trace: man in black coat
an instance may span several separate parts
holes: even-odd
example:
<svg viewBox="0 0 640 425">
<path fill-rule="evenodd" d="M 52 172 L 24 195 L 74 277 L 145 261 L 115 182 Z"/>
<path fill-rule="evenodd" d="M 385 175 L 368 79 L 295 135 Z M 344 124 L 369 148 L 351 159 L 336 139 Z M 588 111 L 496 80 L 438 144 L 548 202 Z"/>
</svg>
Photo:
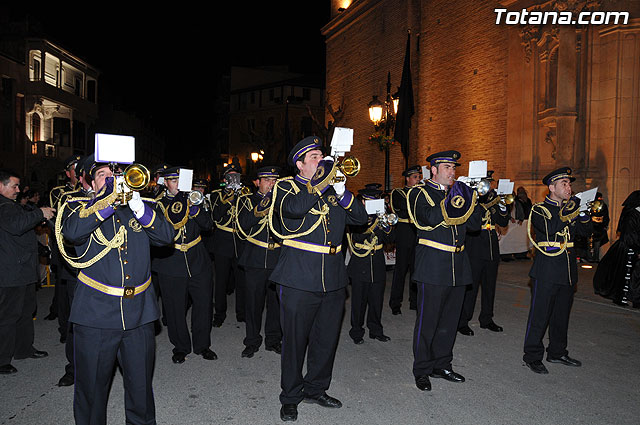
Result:
<svg viewBox="0 0 640 425">
<path fill-rule="evenodd" d="M 479 317 L 480 327 L 495 332 L 502 332 L 503 328 L 493 322 L 494 305 L 498 267 L 500 262 L 499 243 L 495 225 L 506 227 L 510 221 L 506 205 L 501 201 L 501 197 L 497 195 L 495 190 L 491 189 L 487 194 L 479 197 L 479 206 L 483 214 L 482 219 L 482 226 L 480 230 L 467 232 L 465 243 L 471 265 L 473 282 L 466 290 L 461 317 L 458 327 L 458 332 L 464 335 L 471 336 L 475 333 L 468 325 L 473 316 L 478 291 L 481 286 L 481 309 Z M 492 181 L 493 170 L 488 170 L 488 180 Z"/>
<path fill-rule="evenodd" d="M 16 373 L 17 369 L 11 365 L 12 358 L 18 359 L 47 357 L 47 352 L 37 350 L 33 347 L 34 337 L 34 328 L 32 315 L 36 305 L 36 296 L 35 287 L 38 280 L 38 244 L 34 228 L 39 224 L 53 217 L 55 210 L 49 207 L 36 208 L 30 211 L 23 209 L 15 200 L 19 192 L 20 175 L 7 170 L 0 170 L 0 343 L 0 374 L 9 374 Z"/>
<path fill-rule="evenodd" d="M 405 169 L 402 174 L 405 178 L 405 186 L 402 188 L 397 188 L 392 191 L 390 197 L 390 201 L 391 211 L 398 217 L 398 221 L 395 231 L 396 234 L 395 239 L 395 263 L 389 303 L 393 315 L 401 314 L 401 307 L 403 299 L 406 275 L 409 273 L 409 301 L 411 310 L 416 310 L 417 287 L 412 278 L 414 267 L 416 239 L 416 226 L 410 221 L 407 210 L 407 193 L 411 188 L 419 183 L 422 179 L 421 167 L 417 165 Z"/>
<path fill-rule="evenodd" d="M 63 237 L 76 246 L 75 253 L 82 253 L 79 258 L 65 258 L 79 270 L 69 321 L 73 323 L 75 375 L 74 396 L 74 416 L 77 423 L 105 424 L 109 390 L 117 361 L 122 370 L 125 396 L 126 422 L 133 424 L 155 424 L 155 406 L 152 385 L 155 351 L 154 321 L 158 319 L 159 312 L 150 274 L 150 244 L 162 246 L 173 242 L 175 231 L 151 201 L 142 201 L 139 192 L 133 192 L 130 200 L 122 202 L 117 191 L 112 167 L 105 163 L 93 163 L 88 169 L 96 197 L 70 198 L 63 206 L 56 224 L 56 237 Z"/>
<path fill-rule="evenodd" d="M 384 215 L 379 217 L 375 214 L 370 214 L 367 224 L 362 226 L 349 226 L 347 236 L 351 256 L 347 268 L 352 287 L 351 300 L 351 328 L 349 334 L 356 345 L 363 344 L 365 331 L 364 327 L 366 314 L 366 325 L 369 330 L 370 339 L 386 342 L 391 339 L 384 333 L 381 319 L 386 279 L 386 268 L 384 252 L 384 245 L 394 241 L 395 230 L 392 224 L 384 221 Z M 367 200 L 379 199 L 382 192 L 379 188 L 380 184 L 370 184 L 358 191 L 358 200 L 366 204 Z"/>
<path fill-rule="evenodd" d="M 429 377 L 443 378 L 451 382 L 464 382 L 464 377 L 452 370 L 453 347 L 464 298 L 466 286 L 472 284 L 471 265 L 465 249 L 466 232 L 480 229 L 482 213 L 480 208 L 476 208 L 477 193 L 464 183 L 455 180 L 455 171 L 461 154 L 456 151 L 444 151 L 429 156 L 426 160 L 430 163 L 432 177 L 423 185 L 412 188 L 408 194 L 409 216 L 418 228 L 414 277 L 418 287 L 417 316 L 414 331 L 414 359 L 413 370 L 416 386 L 423 391 L 432 389 Z"/>
<path fill-rule="evenodd" d="M 273 205 L 269 214 L 271 231 L 283 240 L 279 260 L 271 275 L 270 279 L 278 284 L 277 289 L 280 302 L 280 318 L 283 334 L 281 362 L 281 389 L 280 400 L 282 404 L 280 415 L 283 421 L 297 420 L 297 405 L 304 400 L 309 403 L 316 403 L 324 407 L 339 408 L 343 404 L 325 393 L 329 389 L 346 296 L 347 274 L 342 253 L 342 242 L 346 225 L 361 225 L 367 222 L 366 208 L 345 188 L 345 181 L 334 182 L 334 175 L 344 179 L 332 160 L 323 159 L 321 140 L 316 137 L 309 137 L 300 141 L 289 154 L 289 164 L 298 168 L 298 174 L 294 177 L 279 180 L 273 190 Z M 302 371 L 306 355 L 307 361 L 307 373 L 303 378 Z M 282 227 L 279 232 L 276 222 Z"/>
<path fill-rule="evenodd" d="M 239 236 L 247 241 L 238 264 L 244 269 L 246 289 L 245 296 L 245 312 L 246 334 L 244 341 L 245 348 L 242 352 L 241 357 L 251 358 L 259 349 L 262 342 L 261 329 L 263 313 L 266 301 L 265 336 L 265 349 L 280 354 L 282 334 L 280 324 L 278 304 L 275 288 L 269 277 L 278 261 L 281 245 L 275 238 L 268 225 L 268 213 L 271 203 L 271 191 L 276 181 L 280 176 L 280 167 L 266 166 L 257 170 L 258 190 L 252 194 L 241 195 L 238 199 L 236 205 L 238 223 L 236 227 Z"/>
<path fill-rule="evenodd" d="M 523 361 L 534 373 L 545 374 L 549 372 L 542 362 L 545 350 L 543 340 L 548 326 L 549 329 L 549 344 L 547 348 L 547 361 L 577 367 L 582 366 L 580 361 L 569 357 L 567 349 L 567 340 L 569 317 L 578 276 L 574 238 L 578 235 L 589 235 L 592 230 L 590 217 L 579 210 L 580 200 L 572 195 L 571 183 L 575 180 L 570 167 L 563 167 L 550 173 L 542 179 L 543 184 L 548 187 L 549 192 L 544 201 L 533 206 L 529 218 L 529 237 L 537 251 L 529 275 L 533 281 L 533 290 L 525 337 Z M 530 233 L 531 228 L 535 233 L 535 239 Z"/>
<path fill-rule="evenodd" d="M 167 323 L 169 338 L 174 347 L 172 361 L 177 364 L 184 363 L 187 354 L 192 351 L 208 360 L 215 360 L 218 356 L 210 349 L 211 337 L 213 282 L 213 274 L 211 260 L 202 241 L 201 232 L 210 230 L 213 226 L 212 217 L 201 205 L 192 205 L 187 192 L 179 192 L 179 167 L 170 167 L 163 173 L 166 189 L 164 196 L 157 201 L 166 219 L 178 233 L 173 244 L 161 248 L 154 253 L 152 267 L 158 274 L 158 280 L 162 295 L 162 303 Z M 191 336 L 187 325 L 186 316 L 189 300 L 191 301 Z"/>
<path fill-rule="evenodd" d="M 239 182 L 242 171 L 240 166 L 234 163 L 228 166 L 224 173 L 225 187 L 211 192 L 211 201 L 215 230 L 213 235 L 215 276 L 214 301 L 215 309 L 213 323 L 213 327 L 221 327 L 226 318 L 227 312 L 227 295 L 236 292 L 236 320 L 242 323 L 245 319 L 245 288 L 244 273 L 238 263 L 246 242 L 238 237 L 236 227 L 236 211 L 235 207 L 236 199 L 240 194 L 250 192 L 246 186 L 234 185 Z"/>
</svg>

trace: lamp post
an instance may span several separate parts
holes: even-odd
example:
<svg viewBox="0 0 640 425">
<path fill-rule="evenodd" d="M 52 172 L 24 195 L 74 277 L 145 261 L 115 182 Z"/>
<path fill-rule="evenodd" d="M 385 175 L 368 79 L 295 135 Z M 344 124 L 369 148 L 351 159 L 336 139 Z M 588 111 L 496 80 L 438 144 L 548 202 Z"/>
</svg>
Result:
<svg viewBox="0 0 640 425">
<path fill-rule="evenodd" d="M 397 113 L 399 98 L 397 94 L 391 96 L 391 81 L 390 72 L 388 72 L 386 88 L 386 98 L 382 103 L 375 94 L 372 101 L 368 104 L 369 112 L 369 117 L 374 125 L 376 133 L 384 132 L 384 136 L 382 136 L 382 142 L 381 146 L 385 154 L 385 171 L 384 186 L 385 192 L 391 191 L 391 187 L 389 167 L 389 141 L 395 125 L 395 118 Z"/>
</svg>

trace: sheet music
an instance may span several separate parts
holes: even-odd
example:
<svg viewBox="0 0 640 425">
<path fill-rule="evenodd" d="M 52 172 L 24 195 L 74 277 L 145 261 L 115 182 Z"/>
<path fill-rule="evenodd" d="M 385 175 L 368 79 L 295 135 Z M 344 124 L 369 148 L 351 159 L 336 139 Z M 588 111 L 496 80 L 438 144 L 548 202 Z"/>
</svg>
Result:
<svg viewBox="0 0 640 425">
<path fill-rule="evenodd" d="M 180 168 L 179 171 L 179 182 L 178 187 L 179 191 L 188 192 L 192 191 L 193 170 Z"/>
<path fill-rule="evenodd" d="M 499 195 L 508 194 L 512 194 L 513 192 L 514 182 L 512 182 L 508 179 L 499 179 L 498 182 L 497 194 Z"/>
<path fill-rule="evenodd" d="M 580 211 L 586 211 L 588 208 L 588 204 L 594 200 L 598 191 L 598 187 L 594 187 L 596 188 L 593 188 L 577 194 L 576 195 L 580 200 Z"/>
</svg>

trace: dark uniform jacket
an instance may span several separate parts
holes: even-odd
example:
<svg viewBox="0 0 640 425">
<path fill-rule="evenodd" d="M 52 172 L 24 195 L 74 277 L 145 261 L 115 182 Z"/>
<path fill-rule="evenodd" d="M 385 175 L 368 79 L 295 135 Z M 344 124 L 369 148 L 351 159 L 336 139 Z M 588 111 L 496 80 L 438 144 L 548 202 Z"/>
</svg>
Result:
<svg viewBox="0 0 640 425">
<path fill-rule="evenodd" d="M 239 259 L 244 248 L 244 241 L 236 235 L 235 205 L 237 194 L 233 191 L 225 189 L 216 189 L 211 194 L 211 201 L 213 213 L 213 220 L 215 224 L 215 229 L 213 237 L 214 247 L 214 255 L 223 257 Z"/>
<path fill-rule="evenodd" d="M 278 261 L 281 246 L 279 240 L 275 239 L 268 225 L 268 207 L 258 211 L 257 208 L 263 200 L 266 203 L 271 201 L 270 194 L 265 196 L 256 190 L 256 193 L 239 197 L 236 207 L 238 212 L 237 217 L 238 222 L 237 228 L 239 237 L 245 239 L 245 245 L 239 261 L 239 266 L 266 269 L 273 269 Z"/>
<path fill-rule="evenodd" d="M 409 192 L 407 199 L 409 212 L 412 220 L 416 225 L 418 242 L 416 246 L 415 261 L 415 269 L 412 277 L 415 281 L 423 283 L 448 286 L 454 286 L 467 285 L 472 283 L 471 269 L 469 259 L 464 247 L 465 243 L 467 230 L 479 230 L 481 222 L 481 208 L 475 208 L 470 204 L 466 219 L 446 220 L 443 213 L 446 194 L 446 188 L 431 180 L 427 180 L 424 185 L 414 186 Z"/>
<path fill-rule="evenodd" d="M 157 201 L 158 206 L 165 218 L 177 232 L 172 244 L 155 250 L 152 265 L 152 270 L 160 274 L 178 277 L 189 277 L 211 271 L 211 260 L 202 240 L 201 232 L 209 230 L 214 226 L 211 217 L 200 205 L 190 205 L 185 192 L 179 192 L 175 197 L 166 192 L 164 196 Z"/>
<path fill-rule="evenodd" d="M 397 188 L 392 191 L 390 195 L 390 203 L 392 212 L 398 217 L 395 234 L 396 244 L 416 244 L 416 227 L 410 220 L 407 208 L 407 195 L 411 187 L 405 187 L 403 188 Z"/>
<path fill-rule="evenodd" d="M 478 204 L 482 214 L 482 218 L 481 229 L 476 231 L 467 231 L 465 244 L 465 248 L 471 260 L 499 261 L 500 257 L 498 237 L 495 227 L 497 225 L 504 227 L 508 225 L 509 221 L 509 214 L 507 208 L 501 209 L 499 204 L 500 198 L 493 190 L 486 195 L 480 198 Z"/>
<path fill-rule="evenodd" d="M 75 280 L 77 276 L 78 270 L 67 262 L 63 258 L 60 254 L 60 248 L 56 237 L 56 243 L 52 244 L 52 261 L 56 266 L 56 272 L 59 278 L 66 280 Z M 81 188 L 67 192 L 60 195 L 58 204 L 56 204 L 57 214 L 62 214 L 62 207 L 67 200 L 75 198 L 80 198 L 85 199 L 90 198 L 91 194 Z M 60 242 L 64 243 L 64 248 L 68 254 L 75 257 L 75 250 L 74 246 L 63 238 L 60 238 Z M 65 209 L 65 214 L 67 215 L 72 211 L 69 209 Z M 55 238 L 55 229 L 52 229 L 52 234 Z"/>
<path fill-rule="evenodd" d="M 159 311 L 153 287 L 150 283 L 150 244 L 165 245 L 173 241 L 175 233 L 174 229 L 154 207 L 153 202 L 145 202 L 145 210 L 140 219 L 136 219 L 130 208 L 126 205 L 115 208 L 106 203 L 89 200 L 71 199 L 64 204 L 64 208 L 71 212 L 62 211 L 64 219 L 61 224 L 62 235 L 76 246 L 76 251 L 81 257 L 76 265 L 80 269 L 69 321 L 81 325 L 104 329 L 131 329 L 158 319 Z M 95 286 L 106 285 L 116 292 L 120 288 L 120 293 L 129 292 L 126 288 L 135 287 L 147 284 L 146 289 L 130 298 L 108 294 L 89 285 Z"/>
<path fill-rule="evenodd" d="M 394 242 L 395 231 L 392 226 L 382 227 L 379 223 L 379 219 L 375 216 L 370 216 L 367 225 L 363 226 L 349 226 L 347 237 L 351 254 L 347 269 L 349 277 L 353 280 L 364 282 L 378 282 L 386 280 L 386 265 L 384 253 L 384 246 L 385 244 Z"/>
<path fill-rule="evenodd" d="M 537 250 L 529 276 L 541 282 L 562 285 L 574 285 L 578 280 L 576 254 L 573 242 L 576 235 L 588 236 L 592 229 L 591 221 L 588 215 L 578 215 L 579 200 L 572 198 L 566 202 L 560 203 L 546 196 L 544 202 L 533 205 L 529 218 L 529 236 L 535 236 L 535 245 Z"/>
<path fill-rule="evenodd" d="M 38 208 L 31 211 L 27 211 L 15 201 L 0 195 L 0 287 L 24 286 L 38 281 L 38 243 L 34 228 L 44 220 L 43 212 Z"/>
<path fill-rule="evenodd" d="M 279 260 L 270 278 L 274 282 L 296 289 L 315 292 L 327 292 L 344 288 L 348 282 L 346 269 L 344 263 L 344 257 L 340 251 L 347 248 L 341 246 L 345 230 L 345 225 L 361 225 L 367 222 L 368 216 L 364 207 L 350 192 L 346 191 L 342 199 L 338 199 L 332 186 L 326 186 L 322 193 L 311 185 L 307 185 L 308 180 L 298 174 L 295 178 L 285 178 L 278 181 L 273 190 L 274 202 L 270 216 L 271 231 L 275 231 L 273 223 L 279 220 L 282 227 L 281 235 L 284 240 Z"/>
<path fill-rule="evenodd" d="M 53 208 L 58 208 L 58 205 L 63 198 L 63 194 L 75 191 L 77 189 L 68 182 L 62 186 L 57 186 L 51 189 L 49 193 L 49 206 Z"/>
</svg>

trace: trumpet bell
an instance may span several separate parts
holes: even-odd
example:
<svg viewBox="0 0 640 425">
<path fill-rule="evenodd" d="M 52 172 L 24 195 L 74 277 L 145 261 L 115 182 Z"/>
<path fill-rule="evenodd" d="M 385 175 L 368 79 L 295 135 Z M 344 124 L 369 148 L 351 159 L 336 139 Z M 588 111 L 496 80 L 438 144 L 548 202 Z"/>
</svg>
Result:
<svg viewBox="0 0 640 425">
<path fill-rule="evenodd" d="M 350 177 L 355 177 L 359 173 L 360 169 L 360 162 L 355 156 L 349 156 L 344 158 L 342 162 L 338 164 L 339 169 L 345 176 Z"/>
<path fill-rule="evenodd" d="M 602 211 L 604 203 L 600 200 L 595 200 L 589 203 L 589 209 L 591 213 L 598 213 Z"/>
<path fill-rule="evenodd" d="M 506 204 L 504 205 L 509 205 L 513 203 L 515 200 L 515 196 L 512 194 L 508 194 L 504 195 L 500 195 L 500 196 L 502 199 L 502 203 Z"/>
<path fill-rule="evenodd" d="M 491 189 L 491 184 L 488 180 L 484 179 L 480 180 L 479 180 L 475 186 L 475 188 L 479 195 L 484 195 L 488 193 Z"/>
<path fill-rule="evenodd" d="M 139 191 L 144 189 L 149 183 L 151 179 L 149 170 L 141 164 L 137 164 L 133 163 L 126 167 L 123 173 L 124 181 L 129 188 L 134 191 Z"/>
<path fill-rule="evenodd" d="M 383 225 L 388 226 L 392 226 L 398 223 L 398 217 L 396 214 L 392 213 L 388 213 L 386 214 L 381 214 L 380 216 L 380 220 Z"/>
<path fill-rule="evenodd" d="M 198 205 L 202 203 L 204 198 L 204 196 L 200 191 L 196 190 L 192 190 L 189 194 L 188 198 L 190 203 L 193 205 Z"/>
</svg>

